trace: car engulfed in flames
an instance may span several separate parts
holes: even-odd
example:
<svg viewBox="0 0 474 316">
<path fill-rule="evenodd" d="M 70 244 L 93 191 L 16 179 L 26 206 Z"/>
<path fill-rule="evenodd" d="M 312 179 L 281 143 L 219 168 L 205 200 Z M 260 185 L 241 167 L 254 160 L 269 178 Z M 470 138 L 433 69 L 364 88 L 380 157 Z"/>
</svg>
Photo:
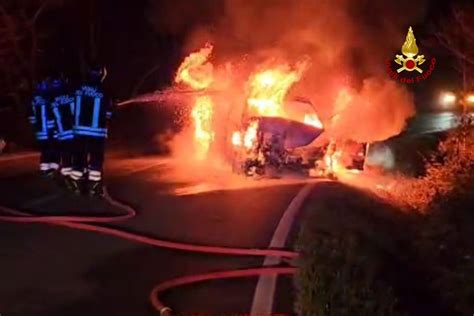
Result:
<svg viewBox="0 0 474 316">
<path fill-rule="evenodd" d="M 292 66 L 286 63 L 277 63 L 260 67 L 248 76 L 245 86 L 245 103 L 243 107 L 240 122 L 231 133 L 230 137 L 224 137 L 229 140 L 224 147 L 231 148 L 232 171 L 249 176 L 280 176 L 286 170 L 317 177 L 334 177 L 340 171 L 349 168 L 362 170 L 365 159 L 366 145 L 352 142 L 328 139 L 315 145 L 315 140 L 325 133 L 325 128 L 312 102 L 304 98 L 294 98 L 289 100 L 288 95 L 292 86 L 300 80 L 308 67 L 308 61 L 304 60 Z M 214 65 L 209 61 L 214 46 L 206 43 L 206 46 L 185 58 L 176 75 L 175 82 L 184 84 L 201 95 L 193 98 L 191 116 L 193 131 L 194 155 L 197 160 L 206 161 L 222 135 L 223 131 L 216 126 L 217 117 L 221 104 L 210 94 L 216 82 Z M 230 123 L 225 122 L 226 128 Z"/>
<path fill-rule="evenodd" d="M 314 145 L 315 141 L 324 133 L 323 127 L 316 114 L 310 119 L 303 122 L 280 117 L 268 116 L 255 116 L 242 123 L 242 130 L 234 132 L 232 136 L 233 154 L 232 168 L 234 172 L 250 177 L 279 177 L 285 173 L 299 174 L 314 177 L 324 177 L 336 179 L 338 173 L 347 170 L 363 171 L 366 156 L 367 144 L 362 144 L 351 141 L 345 141 L 338 143 L 332 140 Z"/>
</svg>

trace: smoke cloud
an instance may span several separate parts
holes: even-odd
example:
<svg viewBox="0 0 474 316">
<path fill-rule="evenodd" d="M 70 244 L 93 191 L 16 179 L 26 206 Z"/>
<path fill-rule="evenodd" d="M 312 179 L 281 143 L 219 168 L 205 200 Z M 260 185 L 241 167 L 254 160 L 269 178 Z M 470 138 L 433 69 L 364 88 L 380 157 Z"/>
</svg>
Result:
<svg viewBox="0 0 474 316">
<path fill-rule="evenodd" d="M 379 141 L 399 133 L 403 128 L 407 119 L 415 113 L 412 96 L 403 85 L 393 82 L 385 72 L 384 61 L 400 49 L 409 26 L 417 22 L 424 15 L 425 1 L 399 1 L 303 0 L 261 0 L 257 1 L 239 0 L 213 1 L 204 1 L 207 15 L 214 15 L 214 20 L 194 29 L 187 41 L 186 52 L 192 51 L 203 46 L 205 42 L 212 42 L 215 47 L 214 63 L 218 65 L 230 62 L 238 72 L 233 74 L 233 89 L 244 86 L 246 78 L 256 67 L 269 61 L 294 64 L 308 58 L 311 64 L 299 82 L 292 88 L 290 97 L 303 96 L 313 101 L 330 137 L 351 138 L 358 141 Z M 337 104 L 342 89 L 350 92 L 351 100 L 343 107 Z M 245 99 L 234 90 L 230 96 L 240 100 Z"/>
</svg>

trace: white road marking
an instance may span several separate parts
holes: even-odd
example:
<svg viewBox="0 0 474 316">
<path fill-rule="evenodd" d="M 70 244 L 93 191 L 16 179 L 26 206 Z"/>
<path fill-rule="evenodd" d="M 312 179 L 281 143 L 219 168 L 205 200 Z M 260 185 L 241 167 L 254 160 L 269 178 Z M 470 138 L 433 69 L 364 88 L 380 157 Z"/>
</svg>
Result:
<svg viewBox="0 0 474 316">
<path fill-rule="evenodd" d="M 293 199 L 284 213 L 273 235 L 269 248 L 284 248 L 287 238 L 296 216 L 306 198 L 312 190 L 315 184 L 308 184 L 303 187 Z M 277 275 L 270 275 L 266 276 L 260 276 L 255 291 L 250 315 L 270 315 L 272 312 L 276 285 Z M 279 264 L 281 262 L 281 258 L 277 257 L 266 257 L 262 266 L 270 266 Z"/>
</svg>

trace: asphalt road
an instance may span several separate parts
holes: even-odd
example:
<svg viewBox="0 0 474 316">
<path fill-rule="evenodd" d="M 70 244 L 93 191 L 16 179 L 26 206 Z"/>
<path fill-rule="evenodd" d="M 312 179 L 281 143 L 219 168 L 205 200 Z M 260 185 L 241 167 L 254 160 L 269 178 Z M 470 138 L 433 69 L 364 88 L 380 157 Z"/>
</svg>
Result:
<svg viewBox="0 0 474 316">
<path fill-rule="evenodd" d="M 148 302 L 149 293 L 155 284 L 168 279 L 185 275 L 231 269 L 259 267 L 265 258 L 225 256 L 191 253 L 142 245 L 113 237 L 42 224 L 17 224 L 0 222 L 0 312 L 2 316 L 33 315 L 37 316 L 112 315 L 155 315 Z M 138 217 L 112 226 L 129 231 L 168 240 L 197 244 L 236 247 L 267 248 L 274 232 L 285 210 L 304 184 L 300 181 L 261 183 L 234 182 L 224 185 L 218 181 L 190 181 L 183 177 L 170 177 L 168 162 L 156 158 L 138 159 L 126 159 L 114 157 L 107 162 L 107 182 L 109 191 L 114 197 L 131 205 L 138 211 Z M 35 156 L 25 158 L 0 161 L 0 204 L 42 214 L 112 214 L 121 212 L 106 203 L 74 197 L 36 175 Z M 214 315 L 246 314 L 250 311 L 258 278 L 205 282 L 172 290 L 161 298 L 180 313 L 210 312 Z M 288 277 L 278 277 L 273 313 L 292 314 L 293 304 L 292 280 Z M 291 247 L 294 230 L 287 246 Z"/>
</svg>

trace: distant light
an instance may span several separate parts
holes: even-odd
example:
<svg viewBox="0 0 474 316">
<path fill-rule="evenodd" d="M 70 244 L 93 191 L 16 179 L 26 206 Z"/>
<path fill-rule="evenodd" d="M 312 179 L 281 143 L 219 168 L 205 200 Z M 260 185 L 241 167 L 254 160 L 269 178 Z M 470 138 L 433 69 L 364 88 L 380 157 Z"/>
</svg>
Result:
<svg viewBox="0 0 474 316">
<path fill-rule="evenodd" d="M 443 94 L 442 92 L 440 99 L 440 103 L 445 106 L 453 105 L 456 101 L 456 96 L 454 93 L 450 92 L 444 92 Z"/>
<path fill-rule="evenodd" d="M 473 103 L 474 105 L 474 94 L 470 94 L 468 95 L 467 95 L 465 100 L 466 100 L 467 103 L 472 105 Z"/>
</svg>

